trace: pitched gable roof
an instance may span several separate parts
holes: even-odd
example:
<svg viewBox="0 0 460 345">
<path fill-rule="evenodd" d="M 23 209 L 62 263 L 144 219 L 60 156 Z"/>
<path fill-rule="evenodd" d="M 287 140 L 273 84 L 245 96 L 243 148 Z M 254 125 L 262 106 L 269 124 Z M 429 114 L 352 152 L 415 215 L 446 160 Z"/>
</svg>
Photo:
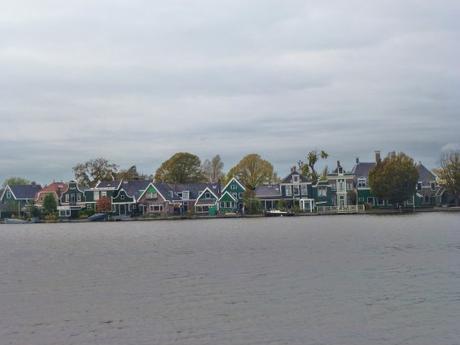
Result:
<svg viewBox="0 0 460 345">
<path fill-rule="evenodd" d="M 293 179 L 293 175 L 295 175 L 299 176 L 299 181 L 302 182 L 308 182 L 308 179 L 297 171 L 294 171 L 282 179 L 282 183 L 292 183 Z"/>
<path fill-rule="evenodd" d="M 225 195 L 229 195 L 230 196 L 232 200 L 236 202 L 237 200 L 235 198 L 230 192 L 226 191 L 220 196 L 219 200 L 218 198 L 219 202 Z"/>
<path fill-rule="evenodd" d="M 125 190 L 126 193 L 130 196 L 135 198 L 136 201 L 139 197 L 140 197 L 150 184 L 150 180 L 123 180 L 121 183 L 121 188 Z"/>
<path fill-rule="evenodd" d="M 276 184 L 272 185 L 261 185 L 257 187 L 256 186 L 255 195 L 258 198 L 267 198 L 280 197 L 281 195 L 281 189 L 279 184 Z"/>
<path fill-rule="evenodd" d="M 420 163 L 418 164 L 417 165 L 417 169 L 419 176 L 419 181 L 421 181 L 423 185 L 427 185 L 434 181 L 436 181 L 436 176 L 430 171 L 421 163 Z"/>
<path fill-rule="evenodd" d="M 229 185 L 234 181 L 245 191 L 246 189 L 240 182 L 236 177 L 232 177 L 228 183 L 226 184 L 222 190 L 226 190 Z"/>
<path fill-rule="evenodd" d="M 55 193 L 59 198 L 60 196 L 60 195 L 68 189 L 68 185 L 66 183 L 62 182 L 54 182 L 44 187 L 37 193 L 36 197 L 38 200 L 39 195 L 43 193 Z"/>
<path fill-rule="evenodd" d="M 8 186 L 4 190 L 9 189 L 13 195 L 15 199 L 35 199 L 36 194 L 43 188 L 39 185 L 35 184 L 31 184 L 27 185 L 22 185 Z"/>
<path fill-rule="evenodd" d="M 95 188 L 98 189 L 116 189 L 120 188 L 120 185 L 122 181 L 118 180 L 113 180 L 115 181 L 100 181 L 96 184 Z"/>
<path fill-rule="evenodd" d="M 201 198 L 207 191 L 210 192 L 217 202 L 217 200 L 219 200 L 218 194 L 215 193 L 210 186 L 207 186 L 200 194 L 197 198 L 195 204 L 203 203 L 205 201 L 200 200 Z"/>
<path fill-rule="evenodd" d="M 352 172 L 356 177 L 368 177 L 370 171 L 375 167 L 376 163 L 374 162 L 359 162 L 353 167 Z"/>
</svg>

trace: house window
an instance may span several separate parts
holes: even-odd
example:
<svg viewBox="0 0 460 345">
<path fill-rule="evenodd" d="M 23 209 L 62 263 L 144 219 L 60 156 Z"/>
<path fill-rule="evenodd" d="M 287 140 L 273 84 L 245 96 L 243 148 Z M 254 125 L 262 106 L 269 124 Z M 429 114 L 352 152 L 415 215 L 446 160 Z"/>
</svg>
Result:
<svg viewBox="0 0 460 345">
<path fill-rule="evenodd" d="M 94 191 L 94 199 L 95 201 L 99 200 L 99 192 L 98 191 Z"/>
<path fill-rule="evenodd" d="M 434 190 L 436 189 L 436 183 L 435 182 L 431 182 L 431 189 Z"/>
<path fill-rule="evenodd" d="M 77 194 L 77 201 L 80 202 L 81 202 L 81 194 Z"/>
<path fill-rule="evenodd" d="M 341 192 L 345 191 L 345 181 L 341 179 L 342 180 L 338 180 L 337 190 L 340 192 Z"/>
<path fill-rule="evenodd" d="M 236 200 L 237 198 L 237 193 L 232 193 L 232 195 Z"/>
<path fill-rule="evenodd" d="M 294 183 L 298 183 L 299 181 L 299 175 L 294 175 L 292 176 L 293 180 Z"/>
<path fill-rule="evenodd" d="M 385 203 L 383 199 L 378 199 L 378 205 L 383 206 Z"/>
<path fill-rule="evenodd" d="M 11 199 L 11 195 L 12 196 L 10 191 L 7 191 L 6 195 L 7 199 Z"/>
<path fill-rule="evenodd" d="M 301 193 L 303 196 L 307 196 L 308 194 L 308 189 L 307 185 L 302 185 L 301 188 Z"/>
<path fill-rule="evenodd" d="M 327 195 L 327 189 L 323 187 L 322 188 L 318 188 L 318 197 L 326 197 Z"/>
<path fill-rule="evenodd" d="M 417 190 L 419 190 L 419 192 L 422 188 L 422 182 L 418 182 L 417 185 Z"/>
<path fill-rule="evenodd" d="M 68 203 L 69 201 L 69 194 L 66 194 L 65 197 L 65 202 Z"/>
<path fill-rule="evenodd" d="M 292 196 L 292 191 L 291 186 L 287 186 L 285 187 L 286 195 L 287 196 Z"/>
<path fill-rule="evenodd" d="M 163 210 L 163 205 L 149 205 L 149 208 L 150 212 L 156 212 L 156 213 L 164 211 Z"/>
<path fill-rule="evenodd" d="M 107 196 L 107 192 L 106 191 L 102 191 L 101 194 L 102 197 L 106 197 Z"/>
<path fill-rule="evenodd" d="M 205 195 L 205 199 L 210 199 L 211 198 L 211 194 L 208 192 L 206 192 Z"/>
<path fill-rule="evenodd" d="M 125 200 L 125 196 L 123 193 L 120 197 L 121 200 Z"/>
<path fill-rule="evenodd" d="M 153 192 L 149 192 L 151 193 L 147 193 L 147 199 L 156 199 L 157 197 L 157 193 Z"/>
<path fill-rule="evenodd" d="M 190 195 L 188 194 L 190 194 L 189 191 L 183 191 L 182 194 L 182 200 L 189 200 Z"/>
<path fill-rule="evenodd" d="M 359 178 L 358 181 L 357 186 L 358 188 L 362 188 L 366 187 L 367 183 L 366 182 L 366 178 Z"/>
<path fill-rule="evenodd" d="M 373 205 L 374 203 L 374 198 L 372 197 L 368 197 L 367 199 L 367 203 Z"/>
<path fill-rule="evenodd" d="M 244 198 L 243 197 L 243 193 L 242 192 L 238 193 L 239 200 L 240 199 Z"/>
<path fill-rule="evenodd" d="M 234 184 L 231 185 L 231 190 L 236 190 L 237 188 L 238 187 Z"/>
<path fill-rule="evenodd" d="M 298 196 L 299 194 L 299 187 L 297 186 L 293 186 L 293 191 L 295 196 Z"/>
<path fill-rule="evenodd" d="M 224 208 L 225 208 L 225 202 L 221 202 L 221 207 Z"/>
</svg>

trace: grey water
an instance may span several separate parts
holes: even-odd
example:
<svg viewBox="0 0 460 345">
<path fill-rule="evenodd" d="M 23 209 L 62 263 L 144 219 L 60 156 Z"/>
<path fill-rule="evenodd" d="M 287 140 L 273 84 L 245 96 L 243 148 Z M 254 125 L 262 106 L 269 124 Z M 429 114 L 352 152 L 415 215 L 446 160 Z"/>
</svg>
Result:
<svg viewBox="0 0 460 345">
<path fill-rule="evenodd" d="M 175 221 L 14 225 L 0 225 L 0 344 L 34 345 L 71 344 L 188 344 L 296 344 L 335 345 L 386 344 L 447 345 L 460 344 L 460 214 L 430 213 L 399 216 L 341 216 Z"/>
</svg>

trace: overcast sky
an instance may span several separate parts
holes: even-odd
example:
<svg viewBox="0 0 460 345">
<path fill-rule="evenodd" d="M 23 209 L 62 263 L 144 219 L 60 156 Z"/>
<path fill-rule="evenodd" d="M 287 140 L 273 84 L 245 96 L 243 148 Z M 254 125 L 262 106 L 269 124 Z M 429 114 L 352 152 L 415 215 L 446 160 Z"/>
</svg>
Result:
<svg viewBox="0 0 460 345">
<path fill-rule="evenodd" d="M 135 163 L 142 172 L 151 173 L 175 151 L 190 151 L 204 159 L 220 153 L 228 169 L 245 154 L 256 152 L 272 162 L 280 175 L 286 175 L 290 166 L 312 149 L 324 149 L 331 154 L 330 167 L 338 159 L 350 170 L 357 155 L 363 161 L 372 159 L 374 149 L 404 151 L 431 168 L 436 166 L 442 148 L 460 148 L 460 0 L 309 1 L 305 0 L 207 0 L 203 1 L 69 0 L 4 0 L 0 7 L 0 181 L 9 176 L 23 176 L 42 183 L 72 177 L 72 165 L 101 155 L 125 167 Z"/>
</svg>

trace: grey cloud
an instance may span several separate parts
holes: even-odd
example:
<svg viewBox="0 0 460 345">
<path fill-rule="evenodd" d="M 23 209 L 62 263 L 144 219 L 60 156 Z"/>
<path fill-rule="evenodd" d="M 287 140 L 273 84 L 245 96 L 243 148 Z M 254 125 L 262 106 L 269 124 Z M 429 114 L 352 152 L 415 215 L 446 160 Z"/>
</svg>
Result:
<svg viewBox="0 0 460 345">
<path fill-rule="evenodd" d="M 356 156 L 371 160 L 375 149 L 404 151 L 431 167 L 437 166 L 441 150 L 458 144 L 460 97 L 459 2 L 454 0 L 428 1 L 339 1 L 263 0 L 257 1 L 230 0 L 218 1 L 67 1 L 65 5 L 55 0 L 32 1 L 5 1 L 0 20 L 0 121 L 3 130 L 0 139 L 0 180 L 11 175 L 21 175 L 43 182 L 56 178 L 70 178 L 73 164 L 92 157 L 105 156 L 124 166 L 135 164 L 149 174 L 174 151 L 192 151 L 205 158 L 219 152 L 229 167 L 247 153 L 258 152 L 273 162 L 281 175 L 310 149 L 323 148 L 331 153 L 330 166 L 339 158 L 350 168 Z"/>
</svg>

